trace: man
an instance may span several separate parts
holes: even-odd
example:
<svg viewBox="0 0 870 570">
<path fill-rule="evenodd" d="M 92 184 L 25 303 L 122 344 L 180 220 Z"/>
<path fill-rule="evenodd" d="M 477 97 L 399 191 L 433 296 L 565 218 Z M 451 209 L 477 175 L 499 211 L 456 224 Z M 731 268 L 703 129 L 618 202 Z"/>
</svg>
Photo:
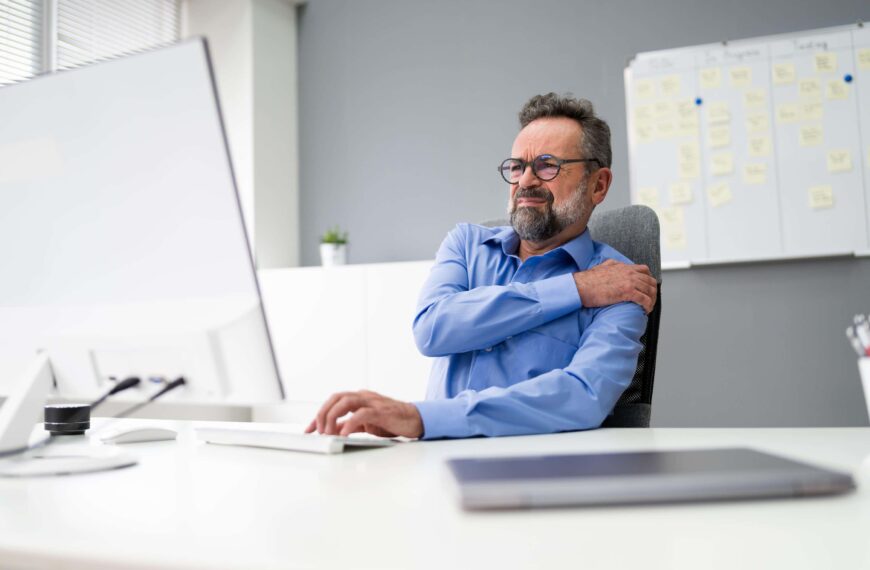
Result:
<svg viewBox="0 0 870 570">
<path fill-rule="evenodd" d="M 520 112 L 521 130 L 514 142 L 511 155 L 498 169 L 510 188 L 509 208 L 511 226 L 491 228 L 462 223 L 449 233 L 439 249 L 434 266 L 422 290 L 413 327 L 418 348 L 424 355 L 436 357 L 425 402 L 403 403 L 369 391 L 338 393 L 328 399 L 306 431 L 343 435 L 363 431 L 378 435 L 432 438 L 546 433 L 599 427 L 632 379 L 647 318 L 656 299 L 656 283 L 645 266 L 636 265 L 608 246 L 592 241 L 586 227 L 593 208 L 605 199 L 612 180 L 609 126 L 595 115 L 590 102 L 551 94 L 533 97 Z"/>
</svg>

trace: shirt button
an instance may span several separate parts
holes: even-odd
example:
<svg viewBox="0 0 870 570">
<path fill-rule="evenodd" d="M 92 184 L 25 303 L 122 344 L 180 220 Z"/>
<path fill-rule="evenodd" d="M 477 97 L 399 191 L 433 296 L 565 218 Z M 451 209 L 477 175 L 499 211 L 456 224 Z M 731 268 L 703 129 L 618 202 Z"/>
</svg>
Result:
<svg viewBox="0 0 870 570">
<path fill-rule="evenodd" d="M 512 336 L 509 336 L 505 339 L 508 340 L 512 339 Z"/>
<path fill-rule="evenodd" d="M 488 347 L 486 348 L 485 349 L 486 352 L 491 352 L 493 350 L 492 347 Z"/>
</svg>

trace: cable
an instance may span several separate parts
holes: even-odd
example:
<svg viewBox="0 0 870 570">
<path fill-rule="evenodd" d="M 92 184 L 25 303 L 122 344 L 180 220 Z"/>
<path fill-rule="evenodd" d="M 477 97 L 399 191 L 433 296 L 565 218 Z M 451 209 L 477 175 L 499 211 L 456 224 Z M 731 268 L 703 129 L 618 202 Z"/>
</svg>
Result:
<svg viewBox="0 0 870 570">
<path fill-rule="evenodd" d="M 142 381 L 136 377 L 130 377 L 120 382 L 92 403 L 87 409 L 88 412 L 92 411 L 104 402 L 108 397 L 136 386 Z M 50 435 L 38 442 L 10 450 L 0 451 L 0 458 L 3 458 L 18 455 L 39 448 L 49 445 L 58 436 Z M 74 423 L 81 419 L 85 411 L 84 409 L 71 416 L 69 423 Z M 149 402 L 153 400 L 156 396 L 155 394 Z M 165 387 L 162 392 L 166 391 Z M 158 395 L 162 394 L 158 391 Z"/>
<path fill-rule="evenodd" d="M 125 418 L 151 403 L 160 397 L 172 390 L 186 384 L 184 377 L 180 377 L 169 383 L 163 388 L 145 401 L 130 407 L 117 414 L 111 418 L 113 420 Z"/>
</svg>

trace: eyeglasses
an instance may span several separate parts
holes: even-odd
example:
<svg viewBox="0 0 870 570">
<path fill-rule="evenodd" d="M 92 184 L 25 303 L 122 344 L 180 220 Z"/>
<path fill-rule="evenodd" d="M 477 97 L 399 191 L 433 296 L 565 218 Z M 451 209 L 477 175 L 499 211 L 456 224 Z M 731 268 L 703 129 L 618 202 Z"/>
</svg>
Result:
<svg viewBox="0 0 870 570">
<path fill-rule="evenodd" d="M 559 174 L 563 164 L 586 162 L 594 162 L 600 165 L 600 161 L 594 158 L 574 159 L 560 159 L 546 154 L 535 157 L 531 162 L 527 162 L 521 159 L 511 158 L 504 160 L 498 168 L 501 175 L 505 181 L 511 184 L 517 183 L 528 166 L 531 166 L 533 172 L 536 177 L 543 181 L 549 181 L 554 179 Z"/>
</svg>

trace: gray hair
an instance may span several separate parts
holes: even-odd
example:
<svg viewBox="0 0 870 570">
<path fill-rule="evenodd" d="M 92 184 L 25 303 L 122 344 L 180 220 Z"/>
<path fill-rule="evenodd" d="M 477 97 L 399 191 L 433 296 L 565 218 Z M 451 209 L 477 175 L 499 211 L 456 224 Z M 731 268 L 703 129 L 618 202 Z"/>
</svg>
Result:
<svg viewBox="0 0 870 570">
<path fill-rule="evenodd" d="M 575 120 L 581 126 L 583 135 L 579 148 L 586 158 L 597 159 L 599 167 L 611 167 L 612 155 L 610 136 L 610 129 L 607 123 L 595 115 L 592 103 L 585 99 L 576 99 L 569 93 L 562 97 L 552 92 L 547 94 L 534 96 L 524 105 L 519 114 L 521 128 L 525 127 L 534 120 L 547 117 L 563 117 Z"/>
</svg>

